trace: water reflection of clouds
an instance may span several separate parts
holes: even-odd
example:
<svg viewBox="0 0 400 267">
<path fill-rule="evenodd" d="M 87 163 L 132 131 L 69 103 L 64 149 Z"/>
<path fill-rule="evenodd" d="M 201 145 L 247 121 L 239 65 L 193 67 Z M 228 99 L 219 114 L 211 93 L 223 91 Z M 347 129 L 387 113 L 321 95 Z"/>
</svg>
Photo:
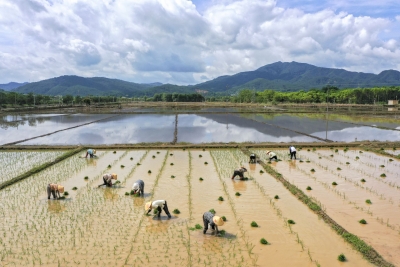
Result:
<svg viewBox="0 0 400 267">
<path fill-rule="evenodd" d="M 332 131 L 328 131 L 328 138 L 334 141 L 338 141 L 349 142 L 355 141 L 355 138 L 357 138 L 357 141 L 369 140 L 371 141 L 375 140 L 380 141 L 400 141 L 400 132 L 396 131 L 386 130 L 374 128 L 364 126 L 362 127 L 355 127 L 347 128 L 340 130 Z M 312 134 L 314 135 L 323 138 L 327 135 L 325 131 L 323 132 L 318 132 Z"/>
</svg>

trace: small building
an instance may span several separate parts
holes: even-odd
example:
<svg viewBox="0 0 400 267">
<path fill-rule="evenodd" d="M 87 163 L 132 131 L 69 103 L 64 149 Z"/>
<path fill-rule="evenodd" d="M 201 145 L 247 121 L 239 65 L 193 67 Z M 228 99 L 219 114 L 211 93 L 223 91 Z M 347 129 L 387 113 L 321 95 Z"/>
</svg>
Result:
<svg viewBox="0 0 400 267">
<path fill-rule="evenodd" d="M 398 105 L 398 100 L 388 100 L 388 105 L 390 106 L 394 106 Z"/>
</svg>

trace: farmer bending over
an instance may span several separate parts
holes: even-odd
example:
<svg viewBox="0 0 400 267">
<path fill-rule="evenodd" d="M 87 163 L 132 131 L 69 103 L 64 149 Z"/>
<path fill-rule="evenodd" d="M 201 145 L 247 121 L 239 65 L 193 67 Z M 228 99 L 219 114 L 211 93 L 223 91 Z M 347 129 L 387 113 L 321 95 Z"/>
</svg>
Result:
<svg viewBox="0 0 400 267">
<path fill-rule="evenodd" d="M 218 226 L 222 226 L 224 223 L 224 221 L 218 216 L 214 216 L 214 214 L 208 211 L 203 214 L 203 219 L 204 227 L 203 234 L 205 234 L 208 229 L 209 224 L 213 230 L 216 230 L 216 234 L 220 233 L 219 232 L 218 229 Z"/>
<path fill-rule="evenodd" d="M 293 156 L 296 161 L 296 150 L 294 146 L 293 145 L 289 147 L 290 157 L 291 160 L 292 158 Z"/>
<path fill-rule="evenodd" d="M 47 189 L 48 199 L 50 199 L 50 196 L 53 195 L 53 198 L 56 199 L 61 197 L 60 194 L 60 193 L 64 193 L 64 186 L 63 186 L 56 184 L 50 183 L 49 185 L 48 183 Z M 58 198 L 57 196 L 58 194 Z"/>
<path fill-rule="evenodd" d="M 244 178 L 243 173 L 248 171 L 247 170 L 247 169 L 242 166 L 242 167 L 234 171 L 234 173 L 231 179 L 233 180 L 238 174 L 240 178 L 240 180 L 244 180 Z"/>
<path fill-rule="evenodd" d="M 112 179 L 117 180 L 117 174 L 113 173 L 111 174 L 107 173 L 103 175 L 103 182 L 105 182 L 97 187 L 99 187 L 105 185 L 108 187 L 110 187 L 114 184 L 112 184 Z"/>
<path fill-rule="evenodd" d="M 144 196 L 144 182 L 142 180 L 138 180 L 133 184 L 132 188 L 133 194 L 140 193 L 138 194 Z"/>
<path fill-rule="evenodd" d="M 274 152 L 268 151 L 267 150 L 267 155 L 269 155 L 269 161 L 272 161 L 270 160 L 275 159 L 277 161 L 278 161 L 277 156 Z"/>
<path fill-rule="evenodd" d="M 249 163 L 256 163 L 256 156 L 253 152 L 250 156 L 250 160 Z"/>
<path fill-rule="evenodd" d="M 88 149 L 85 157 L 86 158 L 87 158 L 89 154 L 90 158 L 91 158 L 95 157 L 96 151 L 95 149 Z"/>
<path fill-rule="evenodd" d="M 158 217 L 160 217 L 161 211 L 162 208 L 166 214 L 167 214 L 170 219 L 171 217 L 170 213 L 168 209 L 167 202 L 166 200 L 155 200 L 157 201 L 147 202 L 145 205 L 145 210 L 147 211 L 146 216 L 153 208 L 158 210 L 157 218 Z"/>
</svg>

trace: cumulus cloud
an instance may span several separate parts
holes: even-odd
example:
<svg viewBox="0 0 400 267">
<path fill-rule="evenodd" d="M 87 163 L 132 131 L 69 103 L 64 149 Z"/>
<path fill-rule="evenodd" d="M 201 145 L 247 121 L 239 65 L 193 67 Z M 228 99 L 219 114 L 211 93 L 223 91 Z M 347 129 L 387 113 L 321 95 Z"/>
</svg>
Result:
<svg viewBox="0 0 400 267">
<path fill-rule="evenodd" d="M 400 69 L 400 37 L 396 30 L 400 23 L 399 16 L 384 17 L 355 14 L 339 8 L 335 3 L 329 0 L 322 1 L 318 9 L 309 10 L 298 5 L 294 6 L 280 4 L 274 0 L 217 0 L 199 1 L 177 0 L 173 1 L 161 0 L 101 0 L 97 1 L 83 0 L 2 0 L 0 4 L 0 83 L 34 81 L 69 74 L 84 76 L 101 76 L 139 82 L 157 82 L 180 84 L 194 84 L 223 75 L 230 75 L 238 72 L 252 70 L 275 61 L 299 61 L 325 67 L 335 67 L 349 70 L 377 73 L 385 69 Z M 394 5 L 392 0 L 386 0 L 381 7 Z M 366 1 L 365 6 L 372 6 L 374 1 Z"/>
</svg>

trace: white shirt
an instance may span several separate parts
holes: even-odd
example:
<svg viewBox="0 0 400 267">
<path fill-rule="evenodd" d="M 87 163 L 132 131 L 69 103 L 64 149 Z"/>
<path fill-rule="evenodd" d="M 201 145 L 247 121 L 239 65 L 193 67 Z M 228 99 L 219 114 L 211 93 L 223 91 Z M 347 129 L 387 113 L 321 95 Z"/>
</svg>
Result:
<svg viewBox="0 0 400 267">
<path fill-rule="evenodd" d="M 296 150 L 294 146 L 291 146 L 290 148 L 290 152 L 296 152 Z"/>
<path fill-rule="evenodd" d="M 159 207 L 163 208 L 163 207 L 165 204 L 165 200 L 156 200 L 152 202 L 152 208 L 156 208 Z"/>
<path fill-rule="evenodd" d="M 132 190 L 139 190 L 139 184 L 138 183 L 134 183 L 132 187 Z"/>
</svg>

